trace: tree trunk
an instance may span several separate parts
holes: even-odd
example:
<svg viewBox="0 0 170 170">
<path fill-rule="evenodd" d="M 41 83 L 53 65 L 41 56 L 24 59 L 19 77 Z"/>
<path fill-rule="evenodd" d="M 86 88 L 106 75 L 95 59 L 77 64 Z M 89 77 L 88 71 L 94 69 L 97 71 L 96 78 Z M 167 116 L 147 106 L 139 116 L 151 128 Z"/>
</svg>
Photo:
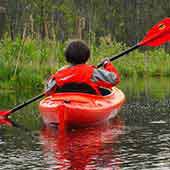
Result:
<svg viewBox="0 0 170 170">
<path fill-rule="evenodd" d="M 6 9 L 2 7 L 0 7 L 0 40 L 2 38 L 5 26 L 6 20 Z"/>
<path fill-rule="evenodd" d="M 40 16 L 41 20 L 40 18 L 40 35 L 41 39 L 44 39 L 46 35 L 45 34 L 45 23 L 44 18 L 45 20 L 44 13 L 44 7 L 42 2 L 40 13 L 41 18 Z"/>
</svg>

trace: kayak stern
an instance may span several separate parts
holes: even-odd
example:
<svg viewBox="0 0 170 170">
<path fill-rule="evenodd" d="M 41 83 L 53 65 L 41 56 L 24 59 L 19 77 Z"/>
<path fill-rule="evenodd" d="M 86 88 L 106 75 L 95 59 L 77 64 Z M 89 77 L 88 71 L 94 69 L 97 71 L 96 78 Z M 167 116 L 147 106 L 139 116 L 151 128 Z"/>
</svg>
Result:
<svg viewBox="0 0 170 170">
<path fill-rule="evenodd" d="M 122 91 L 115 87 L 114 87 L 111 94 L 104 96 L 99 96 L 90 94 L 78 93 L 71 93 L 73 92 L 65 93 L 57 93 L 45 98 L 41 101 L 40 102 L 39 109 L 42 117 L 45 124 L 59 124 L 65 126 L 65 125 L 74 126 L 87 126 L 100 123 L 116 116 L 121 107 L 125 101 L 125 97 Z"/>
</svg>

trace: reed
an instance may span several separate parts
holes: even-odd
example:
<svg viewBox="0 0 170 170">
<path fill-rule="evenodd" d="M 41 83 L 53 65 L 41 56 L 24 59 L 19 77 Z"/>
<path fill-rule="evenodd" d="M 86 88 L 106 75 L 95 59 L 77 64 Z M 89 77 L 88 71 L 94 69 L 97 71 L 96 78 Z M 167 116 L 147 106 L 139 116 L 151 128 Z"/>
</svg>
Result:
<svg viewBox="0 0 170 170">
<path fill-rule="evenodd" d="M 66 64 L 64 58 L 64 51 L 66 43 L 56 42 L 49 40 L 44 40 L 44 41 L 27 38 L 23 40 L 18 37 L 14 42 L 8 38 L 4 38 L 0 43 L 0 88 L 7 86 L 8 88 L 23 87 L 33 88 L 38 87 L 42 88 L 45 81 L 49 76 L 61 67 Z M 144 51 L 146 52 L 137 50 L 136 51 L 113 62 L 117 68 L 123 78 L 136 77 L 153 76 L 157 76 L 161 77 L 166 76 L 170 76 L 170 54 L 166 52 L 163 48 L 155 48 L 157 49 L 150 48 L 150 50 Z M 98 42 L 92 42 L 90 45 L 92 56 L 89 63 L 96 64 L 100 62 L 104 58 L 118 53 L 127 48 L 125 44 L 116 42 L 116 41 L 105 38 L 101 38 Z"/>
</svg>

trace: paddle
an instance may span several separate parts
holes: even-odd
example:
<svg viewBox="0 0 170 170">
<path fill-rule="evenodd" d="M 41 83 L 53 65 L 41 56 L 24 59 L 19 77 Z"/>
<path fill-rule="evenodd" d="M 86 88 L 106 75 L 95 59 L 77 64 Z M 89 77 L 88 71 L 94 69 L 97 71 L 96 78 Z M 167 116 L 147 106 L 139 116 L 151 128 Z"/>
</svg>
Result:
<svg viewBox="0 0 170 170">
<path fill-rule="evenodd" d="M 158 46 L 163 44 L 168 41 L 170 41 L 170 18 L 165 18 L 155 25 L 150 29 L 142 40 L 135 45 L 124 51 L 114 56 L 110 56 L 112 57 L 108 60 L 112 61 L 117 59 L 126 54 L 127 54 L 132 51 L 142 46 Z M 101 67 L 103 64 L 103 62 L 101 62 L 101 63 L 97 65 L 97 68 Z"/>
<path fill-rule="evenodd" d="M 0 117 L 3 117 L 1 116 L 5 117 L 9 116 L 11 113 L 15 112 L 20 109 L 33 102 L 43 97 L 43 95 L 44 97 L 46 93 L 45 92 L 40 94 L 39 95 L 32 98 L 26 101 L 21 104 L 20 104 L 9 110 L 0 111 Z"/>
<path fill-rule="evenodd" d="M 142 46 L 158 46 L 165 43 L 165 42 L 170 41 L 170 18 L 166 18 L 164 19 L 151 28 L 143 39 L 143 40 L 138 43 L 130 48 L 124 51 L 117 55 L 111 57 L 110 60 L 111 61 L 115 60 L 124 55 L 127 54 L 132 51 Z M 32 98 L 25 102 L 14 107 L 13 109 L 5 111 L 0 111 L 0 116 L 6 117 L 10 115 L 11 113 L 15 112 L 20 109 L 29 104 L 45 96 L 46 92 L 43 93 L 39 95 Z M 99 67 L 100 67 L 104 64 L 102 63 L 101 63 L 96 66 Z"/>
<path fill-rule="evenodd" d="M 24 127 L 16 123 L 8 118 L 4 117 L 0 117 L 0 126 L 4 126 L 2 125 L 13 127 L 20 128 L 28 131 L 25 127 L 23 128 Z"/>
</svg>

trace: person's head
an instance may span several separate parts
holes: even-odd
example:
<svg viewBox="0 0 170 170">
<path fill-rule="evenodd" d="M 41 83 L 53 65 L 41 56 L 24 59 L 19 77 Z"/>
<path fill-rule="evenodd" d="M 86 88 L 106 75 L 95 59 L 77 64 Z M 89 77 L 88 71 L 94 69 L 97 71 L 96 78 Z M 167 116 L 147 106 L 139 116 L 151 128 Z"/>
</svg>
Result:
<svg viewBox="0 0 170 170">
<path fill-rule="evenodd" d="M 80 40 L 74 40 L 70 42 L 65 51 L 65 55 L 66 61 L 72 64 L 82 64 L 86 63 L 86 62 L 90 57 L 90 50 L 89 48 L 84 41 Z"/>
</svg>

